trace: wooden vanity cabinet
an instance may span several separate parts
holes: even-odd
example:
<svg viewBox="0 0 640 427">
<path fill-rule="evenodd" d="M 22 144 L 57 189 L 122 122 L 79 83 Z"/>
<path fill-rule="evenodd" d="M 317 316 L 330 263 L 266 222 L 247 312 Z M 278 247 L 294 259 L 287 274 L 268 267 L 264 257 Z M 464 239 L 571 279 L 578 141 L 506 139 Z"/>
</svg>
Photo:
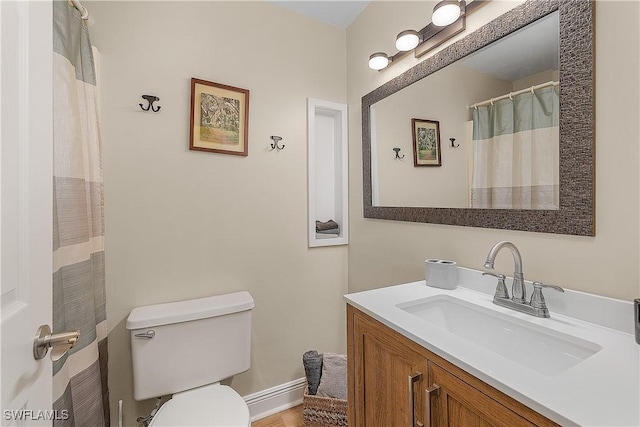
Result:
<svg viewBox="0 0 640 427">
<path fill-rule="evenodd" d="M 347 304 L 348 356 L 348 396 L 349 426 L 354 427 L 400 427 L 443 426 L 477 427 L 500 426 L 508 427 L 525 426 L 557 426 L 557 424 L 436 355 L 395 331 Z"/>
<path fill-rule="evenodd" d="M 424 399 L 427 372 L 424 355 L 417 345 L 407 345 L 401 337 L 369 322 L 370 318 L 354 315 L 351 335 L 355 339 L 348 345 L 354 349 L 348 356 L 349 396 L 353 397 L 353 391 L 357 389 L 357 398 L 349 400 L 350 426 L 410 426 L 414 415 L 417 422 L 422 422 L 424 406 L 420 404 Z M 409 376 L 414 376 L 415 381 L 410 391 L 409 384 Z"/>
</svg>

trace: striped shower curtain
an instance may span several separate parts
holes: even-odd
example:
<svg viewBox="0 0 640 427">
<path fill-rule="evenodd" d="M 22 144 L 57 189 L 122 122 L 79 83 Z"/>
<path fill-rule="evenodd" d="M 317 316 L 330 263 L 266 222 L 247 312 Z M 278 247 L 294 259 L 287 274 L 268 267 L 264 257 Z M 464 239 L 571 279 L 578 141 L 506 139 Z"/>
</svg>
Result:
<svg viewBox="0 0 640 427">
<path fill-rule="evenodd" d="M 471 207 L 476 208 L 507 209 L 536 209 L 553 210 L 559 208 L 559 99 L 556 85 L 539 89 L 534 92 L 528 92 L 472 109 L 473 117 L 473 146 L 471 192 Z"/>
<path fill-rule="evenodd" d="M 105 295 L 103 190 L 102 169 L 102 149 L 100 140 L 95 63 L 87 27 L 77 10 L 66 1 L 55 0 L 53 4 L 53 64 L 54 158 L 53 201 L 53 333 L 80 329 L 80 337 L 75 347 L 53 365 L 53 410 L 68 411 L 69 419 L 56 421 L 57 426 L 105 426 L 109 424 L 109 413 L 107 379 L 107 337 Z"/>
</svg>

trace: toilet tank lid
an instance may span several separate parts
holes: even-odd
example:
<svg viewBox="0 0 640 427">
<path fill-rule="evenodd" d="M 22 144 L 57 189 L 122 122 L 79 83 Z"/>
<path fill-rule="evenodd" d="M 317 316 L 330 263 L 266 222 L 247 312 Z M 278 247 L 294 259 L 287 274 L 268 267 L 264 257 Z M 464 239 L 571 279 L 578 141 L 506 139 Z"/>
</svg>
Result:
<svg viewBox="0 0 640 427">
<path fill-rule="evenodd" d="M 126 328 L 130 330 L 183 322 L 219 316 L 252 309 L 255 305 L 252 296 L 246 291 L 239 292 L 183 301 L 159 304 L 137 307 L 133 309 L 127 319 Z"/>
</svg>

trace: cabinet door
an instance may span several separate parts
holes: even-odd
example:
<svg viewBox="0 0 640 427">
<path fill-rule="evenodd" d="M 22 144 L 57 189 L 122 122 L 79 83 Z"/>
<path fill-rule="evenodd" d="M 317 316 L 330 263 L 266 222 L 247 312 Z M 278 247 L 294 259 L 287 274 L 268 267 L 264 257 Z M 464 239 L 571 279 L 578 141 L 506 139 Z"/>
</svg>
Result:
<svg viewBox="0 0 640 427">
<path fill-rule="evenodd" d="M 394 336 L 389 329 L 374 321 L 363 316 L 354 315 L 351 319 L 350 346 L 353 373 L 350 386 L 354 391 L 349 394 L 353 400 L 350 406 L 351 426 L 367 426 L 376 427 L 385 426 L 404 427 L 423 426 L 424 390 L 426 386 L 426 360 L 424 355 L 412 350 L 406 343 Z"/>
<path fill-rule="evenodd" d="M 504 406 L 434 363 L 429 362 L 429 386 L 439 385 L 438 395 L 430 398 L 431 419 L 433 427 L 453 427 L 457 426 L 464 427 L 478 427 L 501 426 L 507 427 L 528 426 L 536 426 L 515 412 Z"/>
</svg>

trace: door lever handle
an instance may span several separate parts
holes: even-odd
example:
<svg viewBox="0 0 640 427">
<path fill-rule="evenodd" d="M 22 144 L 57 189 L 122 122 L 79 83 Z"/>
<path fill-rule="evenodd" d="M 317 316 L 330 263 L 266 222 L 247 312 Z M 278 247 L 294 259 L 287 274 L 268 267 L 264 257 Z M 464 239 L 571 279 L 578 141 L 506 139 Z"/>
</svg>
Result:
<svg viewBox="0 0 640 427">
<path fill-rule="evenodd" d="M 67 351 L 75 346 L 79 338 L 80 332 L 79 330 L 54 334 L 53 335 L 50 326 L 45 324 L 39 327 L 34 338 L 33 351 L 33 355 L 36 360 L 39 360 L 45 357 L 49 349 L 52 348 L 51 357 L 52 361 L 57 361 L 68 352 Z"/>
</svg>

